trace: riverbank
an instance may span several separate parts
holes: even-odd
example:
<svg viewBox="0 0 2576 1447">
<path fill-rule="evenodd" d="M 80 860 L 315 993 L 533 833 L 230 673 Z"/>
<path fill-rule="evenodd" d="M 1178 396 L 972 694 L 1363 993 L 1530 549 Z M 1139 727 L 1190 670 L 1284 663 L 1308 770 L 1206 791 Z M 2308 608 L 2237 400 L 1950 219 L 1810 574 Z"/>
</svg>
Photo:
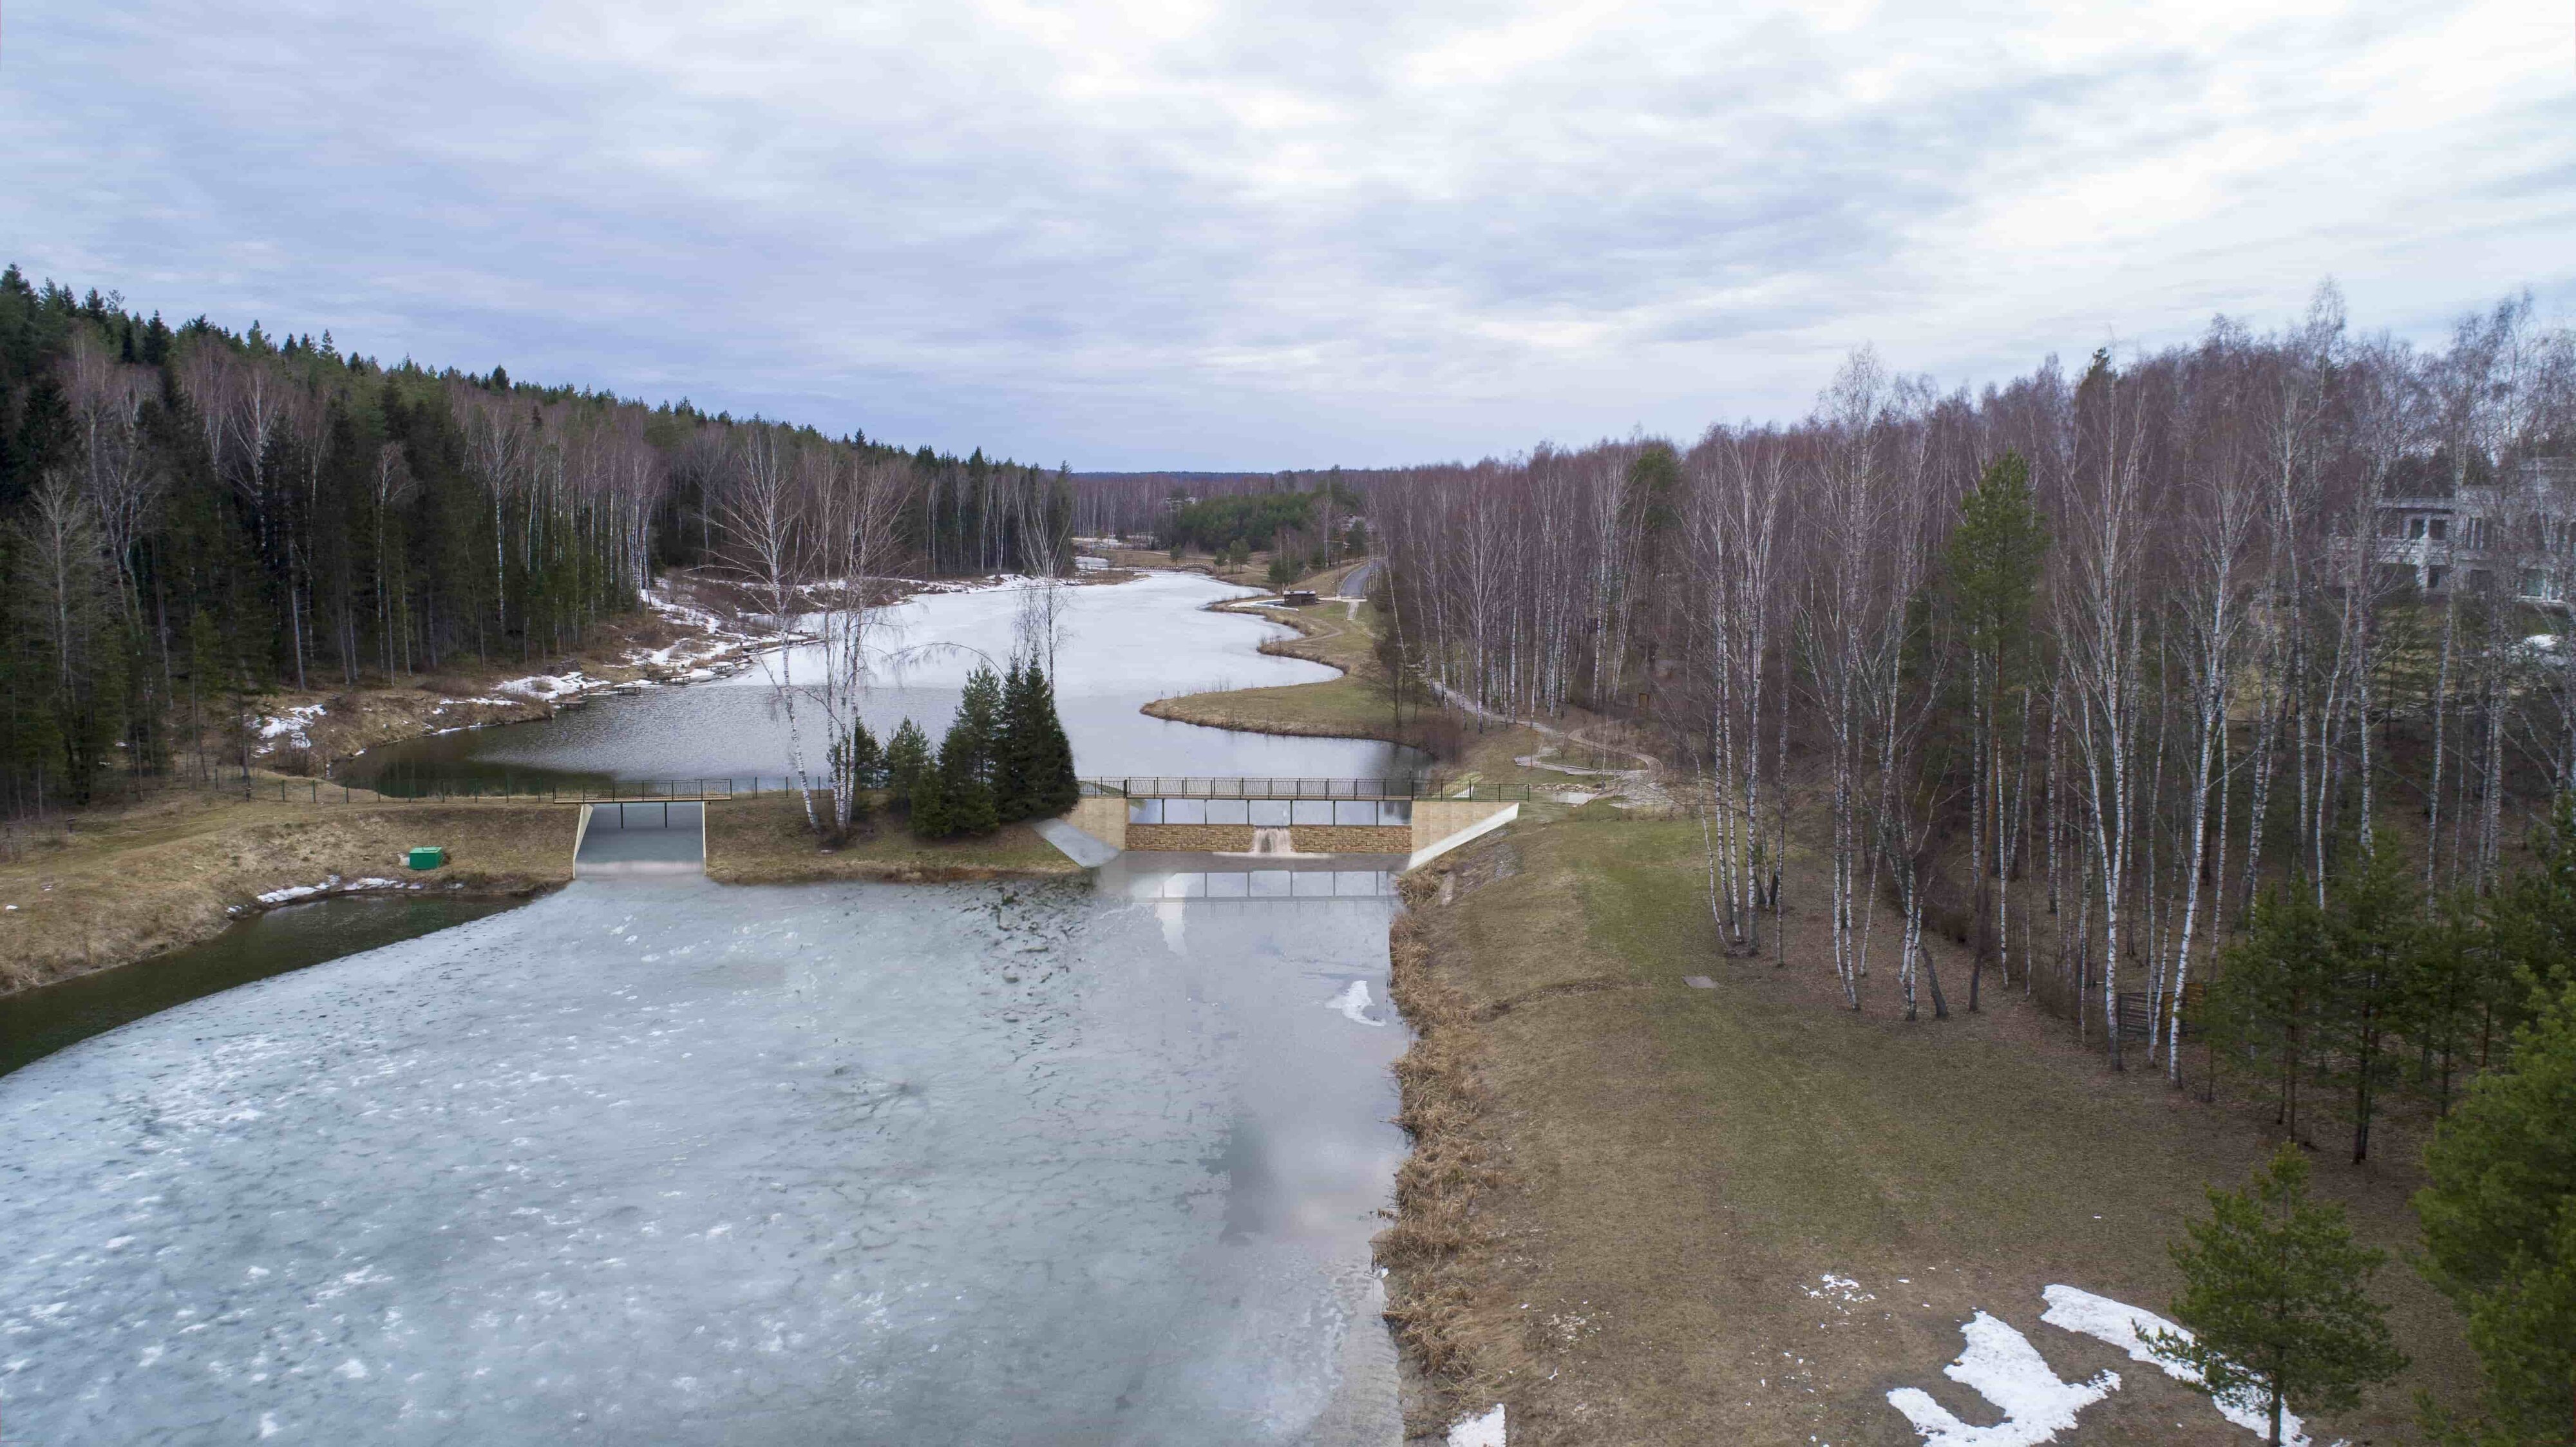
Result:
<svg viewBox="0 0 2576 1447">
<path fill-rule="evenodd" d="M 233 921 L 263 909 L 331 893 L 431 890 L 470 896 L 522 897 L 571 880 L 578 809 L 536 801 L 491 799 L 412 803 L 355 791 L 349 802 L 283 801 L 173 788 L 133 806 L 89 811 L 45 838 L 19 862 L 0 866 L 0 995 L 135 962 L 210 938 Z M 847 881 L 926 883 L 1071 877 L 1084 871 L 1022 823 L 979 838 L 923 842 L 883 817 L 851 841 L 826 849 L 807 828 L 799 796 L 775 792 L 712 805 L 707 822 L 706 875 L 721 883 L 747 885 Z M 442 846 L 448 862 L 432 872 L 407 869 L 405 852 L 418 843 Z"/>
<path fill-rule="evenodd" d="M 847 881 L 941 883 L 1078 876 L 1085 871 L 1023 823 L 1009 824 L 983 837 L 933 841 L 915 839 L 900 822 L 880 814 L 863 823 L 853 838 L 827 847 L 808 829 L 800 796 L 779 792 L 711 806 L 706 823 L 706 872 L 709 878 L 727 884 L 775 884 Z"/>
<path fill-rule="evenodd" d="M 1444 762 L 1457 763 L 1470 747 L 1469 733 L 1456 718 L 1410 701 L 1399 718 L 1376 659 L 1373 611 L 1367 604 L 1328 598 L 1311 606 L 1291 607 L 1234 599 L 1209 605 L 1207 610 L 1255 617 L 1294 629 L 1295 637 L 1264 639 L 1257 647 L 1262 654 L 1297 658 L 1342 670 L 1339 678 L 1306 684 L 1222 690 L 1157 699 L 1142 707 L 1147 716 L 1230 731 L 1311 737 L 1371 739 L 1413 747 Z M 1315 579 L 1315 586 L 1330 588 L 1331 578 Z"/>
<path fill-rule="evenodd" d="M 1398 1067 L 1404 1123 L 1416 1139 L 1379 1257 L 1391 1270 L 1389 1315 L 1420 1378 L 1409 1429 L 1420 1434 L 1505 1403 L 1514 1446 L 1561 1441 L 1918 1443 L 1886 1393 L 1919 1387 L 1964 1421 L 1993 1421 L 1998 1409 L 1941 1373 L 1962 1351 L 1961 1325 L 1982 1309 L 2024 1335 L 2061 1379 L 2117 1370 L 2124 1385 L 2084 1413 L 2066 1442 L 2232 1444 L 2251 1440 L 2180 1386 L 2101 1342 L 2041 1322 L 2045 1287 L 2064 1284 L 2159 1313 L 2179 1283 L 2164 1250 L 2186 1217 L 2206 1212 L 2203 1183 L 2238 1184 L 2269 1150 L 2259 1107 L 2172 1091 L 2149 1071 L 2115 1077 L 2046 1015 L 1991 983 L 1983 1013 L 1904 1024 L 1878 980 L 1861 1015 L 1839 1007 L 1821 918 L 1801 911 L 1815 859 L 1792 845 L 1786 969 L 1712 949 L 1695 824 L 1622 818 L 1599 804 L 1477 844 L 1407 879 L 1412 911 L 1393 928 L 1393 994 L 1419 1038 Z M 2321 1424 L 2315 1440 L 2402 1438 L 2417 1385 L 2457 1398 L 2476 1378 L 2455 1314 L 2401 1259 L 2376 1284 L 2413 1371 L 2360 1410 Z M 2397 1252 L 2415 1245 L 2413 1150 L 2358 1171 L 2321 1156 L 2317 1189 L 2344 1202 L 2362 1239 Z M 1942 968 L 1963 980 L 1966 963 L 1936 940 Z"/>
<path fill-rule="evenodd" d="M 313 804 L 171 788 L 133 805 L 85 811 L 0 868 L 0 995 L 136 961 L 209 938 L 246 913 L 330 891 L 415 889 L 518 897 L 570 880 L 576 811 L 519 800 L 407 804 L 358 792 L 351 802 Z M 443 846 L 449 862 L 435 871 L 409 871 L 403 853 L 417 843 Z"/>
<path fill-rule="evenodd" d="M 446 732 L 545 718 L 600 694 L 706 681 L 742 671 L 776 640 L 726 624 L 705 582 L 677 575 L 643 594 L 641 610 L 594 624 L 576 649 L 509 663 L 456 658 L 386 681 L 339 688 L 277 689 L 254 699 L 240 736 L 215 742 L 217 756 L 249 759 L 252 766 L 298 776 L 329 775 L 338 764 L 372 747 Z"/>
</svg>

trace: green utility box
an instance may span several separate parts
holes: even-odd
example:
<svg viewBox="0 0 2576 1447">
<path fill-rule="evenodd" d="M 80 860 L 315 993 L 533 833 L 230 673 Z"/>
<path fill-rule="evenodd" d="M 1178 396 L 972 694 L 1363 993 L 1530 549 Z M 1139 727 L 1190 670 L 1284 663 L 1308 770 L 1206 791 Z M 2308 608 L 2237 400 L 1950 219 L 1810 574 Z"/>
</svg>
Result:
<svg viewBox="0 0 2576 1447">
<path fill-rule="evenodd" d="M 438 868 L 446 862 L 446 853 L 442 846 L 415 846 L 408 851 L 408 866 L 415 870 L 425 870 Z"/>
</svg>

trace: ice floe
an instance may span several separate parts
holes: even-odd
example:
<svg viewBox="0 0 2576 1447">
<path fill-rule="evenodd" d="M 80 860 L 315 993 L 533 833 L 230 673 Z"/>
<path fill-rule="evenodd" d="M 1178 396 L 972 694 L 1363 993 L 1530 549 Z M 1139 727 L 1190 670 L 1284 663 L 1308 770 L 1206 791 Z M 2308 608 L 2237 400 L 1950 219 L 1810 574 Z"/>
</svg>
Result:
<svg viewBox="0 0 2576 1447">
<path fill-rule="evenodd" d="M 1367 1013 L 1371 1003 L 1371 992 L 1365 980 L 1353 980 L 1333 1000 L 1326 1002 L 1329 1007 L 1337 1009 L 1345 1018 L 1359 1024 L 1374 1027 L 1383 1027 L 1386 1021 L 1372 1017 Z"/>
</svg>

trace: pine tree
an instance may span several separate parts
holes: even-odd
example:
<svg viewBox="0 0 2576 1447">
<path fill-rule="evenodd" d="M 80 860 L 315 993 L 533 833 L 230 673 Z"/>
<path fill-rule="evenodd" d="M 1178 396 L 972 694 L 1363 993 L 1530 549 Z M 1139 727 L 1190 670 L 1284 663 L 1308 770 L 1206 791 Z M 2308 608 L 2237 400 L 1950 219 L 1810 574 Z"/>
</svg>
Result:
<svg viewBox="0 0 2576 1447">
<path fill-rule="evenodd" d="M 2501 1446 L 2576 1441 L 2576 983 L 2539 992 L 2536 1018 L 2517 1033 L 2508 1064 L 2477 1079 L 2452 1117 L 2438 1127 L 2425 1159 L 2430 1182 L 2414 1199 L 2426 1240 L 2425 1274 L 2463 1311 L 2484 1371 L 2484 1430 L 2477 1440 Z"/>
<path fill-rule="evenodd" d="M 2328 969 L 2324 912 L 2307 889 L 2272 889 L 2257 901 L 2244 936 L 2229 951 L 2208 1001 L 2208 1022 L 2219 1043 L 2235 1056 L 2271 1073 L 2276 1083 L 2276 1120 L 2294 1140 L 2299 1138 L 2298 1088 L 2317 1047 L 2318 1007 Z"/>
<path fill-rule="evenodd" d="M 2008 803 L 2003 796 L 2001 759 L 2006 701 L 2017 690 L 2023 691 L 2026 712 L 2032 620 L 2047 534 L 2036 507 L 2024 458 L 2008 449 L 1961 501 L 1960 517 L 1948 545 L 1943 574 L 1952 622 L 1969 662 L 1965 683 L 1973 726 L 1971 812 L 1977 929 L 1970 981 L 1969 1010 L 1980 1009 L 1982 970 L 2001 928 L 1991 898 L 1993 876 L 2003 868 L 2001 835 Z"/>
<path fill-rule="evenodd" d="M 2270 1447 L 2281 1447 L 2283 1410 L 2340 1410 L 2358 1403 L 2361 1387 L 2393 1376 L 2407 1365 L 2392 1341 L 2379 1306 L 2365 1292 L 2367 1280 L 2386 1259 L 2385 1253 L 2353 1242 L 2340 1205 L 2308 1200 L 2309 1167 L 2297 1146 L 2286 1143 L 2244 1192 L 2207 1191 L 2213 1216 L 2187 1225 L 2189 1240 L 2168 1248 L 2186 1283 L 2170 1310 L 2192 1335 L 2153 1330 L 2147 1340 L 2157 1357 L 2194 1368 L 2211 1395 L 2260 1402 L 2268 1415 Z"/>
<path fill-rule="evenodd" d="M 2398 1024 L 2418 960 L 2420 895 L 2398 867 L 2393 847 L 2363 853 L 2357 850 L 2329 893 L 2320 1014 L 2320 1043 L 2351 1090 L 2354 1163 L 2365 1161 L 2379 1098 L 2399 1063 L 2384 1046 Z"/>
<path fill-rule="evenodd" d="M 931 768 L 930 747 L 926 734 L 913 720 L 906 718 L 894 733 L 884 750 L 883 771 L 886 785 L 893 800 L 909 808 L 922 775 Z"/>
</svg>

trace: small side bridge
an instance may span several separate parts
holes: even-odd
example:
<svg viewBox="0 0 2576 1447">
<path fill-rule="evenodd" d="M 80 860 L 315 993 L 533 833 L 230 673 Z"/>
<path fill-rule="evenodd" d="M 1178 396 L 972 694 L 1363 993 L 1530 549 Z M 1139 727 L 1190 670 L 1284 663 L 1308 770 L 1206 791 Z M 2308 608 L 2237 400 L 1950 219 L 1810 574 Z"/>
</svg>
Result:
<svg viewBox="0 0 2576 1447">
<path fill-rule="evenodd" d="M 1341 855 L 1403 856 L 1410 868 L 1514 820 L 1529 790 L 1438 785 L 1415 777 L 1360 779 L 1130 776 L 1082 780 L 1082 796 L 1065 822 L 1103 850 L 1309 857 Z M 1058 839 L 1058 847 L 1080 860 L 1081 855 Z"/>
</svg>

